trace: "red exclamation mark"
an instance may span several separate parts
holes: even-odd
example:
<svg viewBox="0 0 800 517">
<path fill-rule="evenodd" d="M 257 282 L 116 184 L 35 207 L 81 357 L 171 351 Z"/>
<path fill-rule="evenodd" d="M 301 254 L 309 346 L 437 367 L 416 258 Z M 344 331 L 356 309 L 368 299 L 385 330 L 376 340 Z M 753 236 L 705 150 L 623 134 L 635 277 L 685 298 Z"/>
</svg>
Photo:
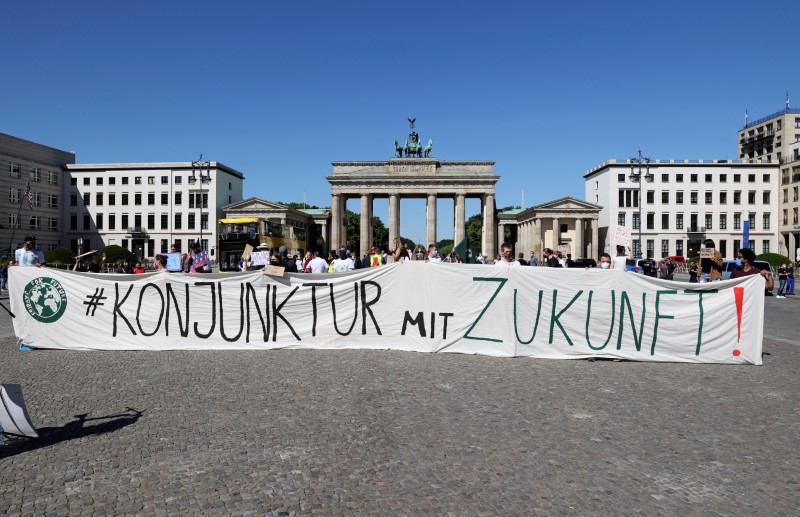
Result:
<svg viewBox="0 0 800 517">
<path fill-rule="evenodd" d="M 740 343 L 741 333 L 742 309 L 743 305 L 744 287 L 734 287 L 735 301 L 736 305 L 737 319 L 737 343 Z M 740 356 L 740 350 L 734 348 L 733 353 L 734 356 Z"/>
</svg>

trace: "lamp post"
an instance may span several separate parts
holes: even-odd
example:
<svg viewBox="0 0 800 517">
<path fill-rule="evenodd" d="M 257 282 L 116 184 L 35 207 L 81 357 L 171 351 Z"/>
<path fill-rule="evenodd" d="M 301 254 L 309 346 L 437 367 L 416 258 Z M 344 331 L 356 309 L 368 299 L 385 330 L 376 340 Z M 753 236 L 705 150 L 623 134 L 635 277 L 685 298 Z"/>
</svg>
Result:
<svg viewBox="0 0 800 517">
<path fill-rule="evenodd" d="M 199 214 L 199 221 L 198 221 L 200 228 L 199 243 L 202 247 L 203 223 L 202 217 L 203 213 L 203 184 L 211 182 L 210 169 L 210 161 L 203 161 L 203 156 L 201 152 L 197 161 L 192 161 L 192 175 L 189 179 L 190 184 L 194 185 L 199 180 L 196 176 L 196 172 L 199 172 L 200 187 L 199 198 L 195 197 L 195 202 L 197 206 Z M 204 168 L 206 173 L 205 175 L 203 174 Z"/>
<path fill-rule="evenodd" d="M 642 202 L 641 198 L 642 178 L 649 182 L 653 182 L 654 176 L 649 170 L 649 164 L 652 159 L 643 156 L 641 150 L 638 150 L 638 157 L 634 157 L 630 158 L 631 167 L 631 171 L 629 176 L 630 180 L 639 183 L 638 196 L 639 222 L 638 240 L 639 244 L 639 256 L 643 258 L 642 247 L 643 247 L 642 238 Z M 643 167 L 645 171 L 643 175 L 642 172 Z"/>
</svg>

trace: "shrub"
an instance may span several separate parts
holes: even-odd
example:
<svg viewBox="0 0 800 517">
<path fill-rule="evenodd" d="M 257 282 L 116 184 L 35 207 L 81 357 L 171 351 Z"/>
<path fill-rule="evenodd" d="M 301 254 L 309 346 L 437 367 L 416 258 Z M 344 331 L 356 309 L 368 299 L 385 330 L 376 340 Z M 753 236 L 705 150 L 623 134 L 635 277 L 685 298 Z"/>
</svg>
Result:
<svg viewBox="0 0 800 517">
<path fill-rule="evenodd" d="M 135 262 L 135 255 L 129 250 L 117 245 L 109 245 L 98 251 L 97 257 L 101 257 L 104 253 L 106 256 L 106 263 L 112 264 L 124 261 Z"/>
<path fill-rule="evenodd" d="M 783 263 L 791 263 L 791 261 L 788 257 L 775 253 L 765 253 L 757 256 L 757 260 L 763 260 L 769 262 L 773 268 L 777 269 Z"/>
<path fill-rule="evenodd" d="M 47 264 L 73 264 L 75 259 L 75 253 L 65 247 L 57 247 L 45 253 L 45 260 Z"/>
</svg>

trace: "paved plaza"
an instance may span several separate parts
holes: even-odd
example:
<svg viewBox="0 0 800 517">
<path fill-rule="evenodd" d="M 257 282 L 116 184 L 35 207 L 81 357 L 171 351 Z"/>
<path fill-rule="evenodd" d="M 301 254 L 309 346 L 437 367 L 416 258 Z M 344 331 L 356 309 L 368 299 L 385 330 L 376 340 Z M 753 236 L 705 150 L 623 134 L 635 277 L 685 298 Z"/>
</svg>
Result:
<svg viewBox="0 0 800 517">
<path fill-rule="evenodd" d="M 764 366 L 737 366 L 509 358 L 370 350 L 364 351 L 89 352 L 17 350 L 7 314 L 0 315 L 0 378 L 1 382 L 22 384 L 33 422 L 44 436 L 40 441 L 13 439 L 0 452 L 0 515 L 289 515 L 312 514 L 438 515 L 583 514 L 614 515 L 795 515 L 800 504 L 798 389 L 800 350 L 796 343 L 800 299 L 768 300 Z"/>
</svg>

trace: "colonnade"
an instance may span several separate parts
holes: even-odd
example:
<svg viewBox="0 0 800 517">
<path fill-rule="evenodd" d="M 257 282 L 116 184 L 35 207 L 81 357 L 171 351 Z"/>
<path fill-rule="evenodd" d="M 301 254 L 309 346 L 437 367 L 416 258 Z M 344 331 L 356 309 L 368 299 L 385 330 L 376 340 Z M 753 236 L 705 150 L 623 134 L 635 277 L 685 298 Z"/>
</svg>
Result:
<svg viewBox="0 0 800 517">
<path fill-rule="evenodd" d="M 574 226 L 572 246 L 572 254 L 574 258 L 583 257 L 597 258 L 598 254 L 599 230 L 597 218 L 568 215 L 551 215 L 543 214 L 532 218 L 528 218 L 521 221 L 506 219 L 498 223 L 498 247 L 503 241 L 505 225 L 516 226 L 517 233 L 516 242 L 512 243 L 516 255 L 522 251 L 527 259 L 531 251 L 535 251 L 537 256 L 541 258 L 541 253 L 546 246 L 556 250 L 562 239 L 561 230 L 561 224 L 573 222 Z M 550 242 L 546 242 L 544 237 L 548 227 L 552 230 Z"/>
</svg>

